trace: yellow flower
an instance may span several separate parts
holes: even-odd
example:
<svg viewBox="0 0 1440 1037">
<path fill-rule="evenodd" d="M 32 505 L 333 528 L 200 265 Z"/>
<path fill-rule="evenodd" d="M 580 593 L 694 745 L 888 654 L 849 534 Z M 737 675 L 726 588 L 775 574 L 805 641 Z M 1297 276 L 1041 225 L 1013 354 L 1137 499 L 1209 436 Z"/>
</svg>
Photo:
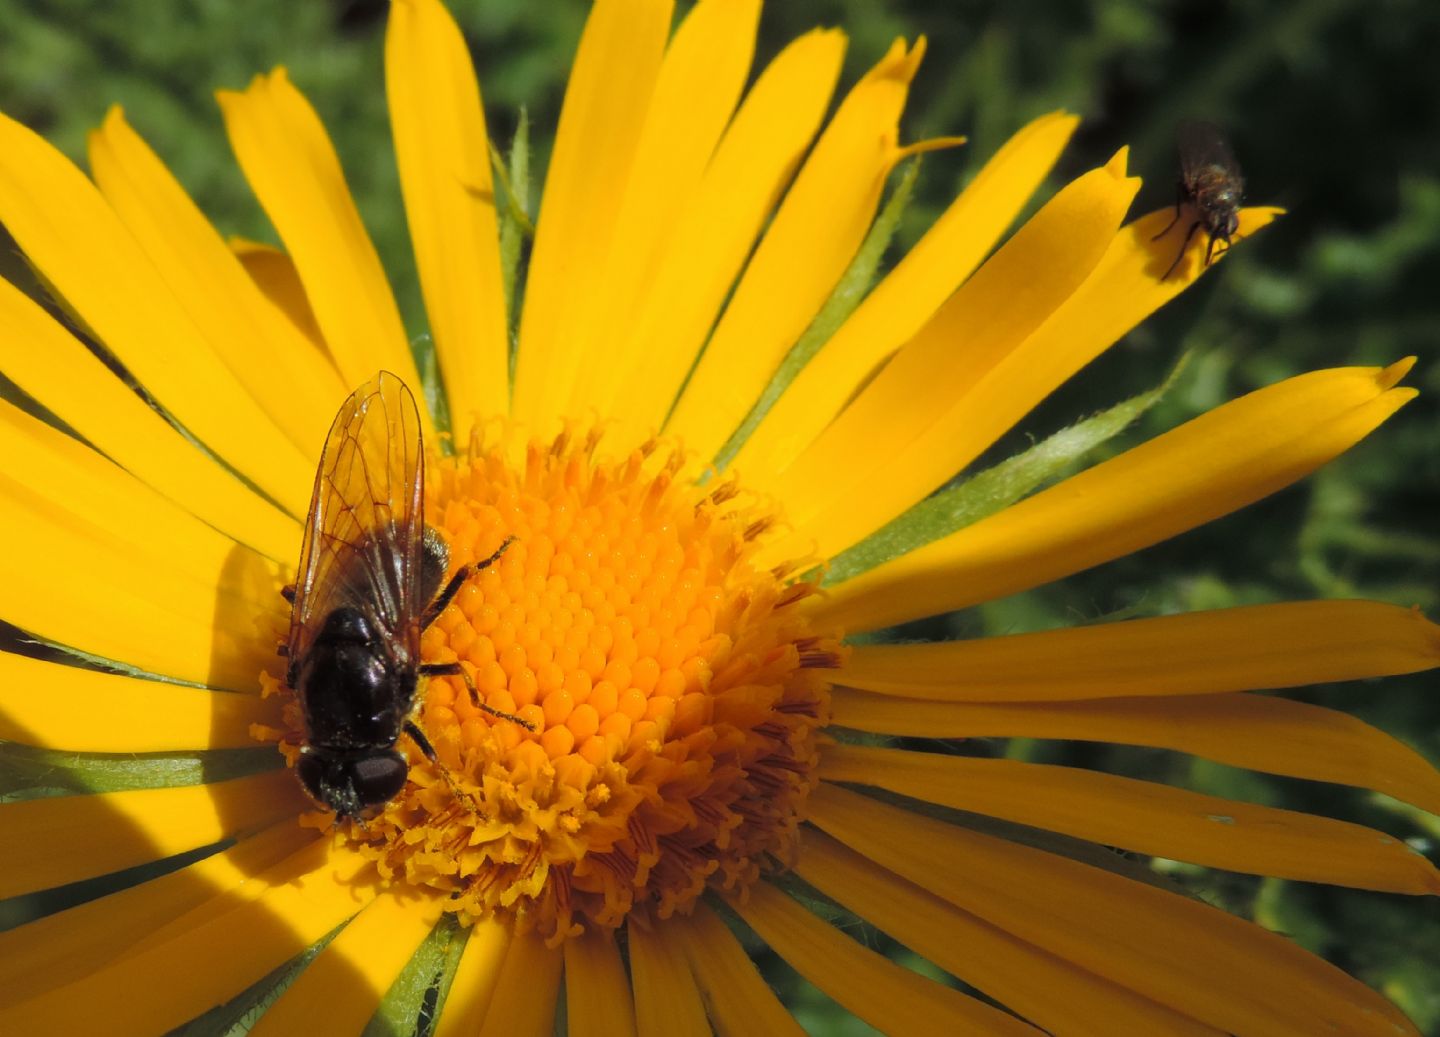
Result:
<svg viewBox="0 0 1440 1037">
<path fill-rule="evenodd" d="M 825 121 L 846 41 L 834 30 L 801 36 L 747 89 L 759 0 L 701 0 L 673 33 L 667 0 L 598 0 L 581 39 L 547 176 L 518 316 L 510 317 L 499 225 L 518 225 L 513 198 L 494 178 L 478 89 L 461 36 L 438 0 L 399 0 L 387 30 L 386 77 L 402 185 L 450 426 L 421 409 L 430 455 L 424 514 L 448 542 L 452 570 L 504 550 L 423 633 L 424 660 L 460 663 L 494 717 L 452 676 L 429 681 L 416 719 L 438 760 L 402 737 L 411 780 L 382 810 L 340 823 L 305 797 L 291 769 L 308 732 L 276 653 L 319 450 L 340 400 L 382 368 L 422 387 L 393 298 L 318 117 L 281 70 L 220 98 L 234 150 L 285 250 L 222 240 L 117 110 L 90 139 L 93 183 L 32 132 L 0 118 L 0 215 L 58 306 L 53 313 L 0 281 L 0 370 L 56 421 L 0 404 L 3 619 L 40 642 L 122 665 L 123 674 L 0 653 L 0 737 L 103 780 L 98 794 L 26 798 L 0 805 L 0 896 L 12 897 L 121 872 L 113 892 L 0 933 L 0 1032 L 160 1033 L 228 1001 L 265 1006 L 255 1033 L 359 1033 L 380 1007 L 432 1003 L 436 1033 L 550 1034 L 562 990 L 571 1033 L 797 1033 L 723 918 L 732 915 L 853 1014 L 887 1033 L 1414 1033 L 1387 1000 L 1284 938 L 1175 892 L 1086 842 L 1241 872 L 1415 895 L 1440 891 L 1437 870 L 1398 840 L 1354 825 L 1077 769 L 957 755 L 943 739 L 1014 736 L 1108 741 L 1188 752 L 1241 767 L 1377 790 L 1440 810 L 1440 774 L 1395 740 L 1338 712 L 1248 692 L 1420 670 L 1440 664 L 1440 630 L 1410 610 L 1366 601 L 1279 604 L 948 643 L 855 643 L 856 636 L 1026 590 L 1130 553 L 1237 509 L 1306 475 L 1370 432 L 1414 394 L 1395 386 L 1409 365 L 1314 372 L 1254 393 L 973 523 L 954 519 L 890 557 L 852 553 L 964 469 L 1064 380 L 1203 273 L 1203 235 L 1168 278 L 1186 222 L 1157 242 L 1169 210 L 1122 223 L 1138 188 L 1121 154 L 1063 188 L 996 250 L 1077 121 L 1058 112 L 1024 127 L 833 333 L 819 335 L 898 161 L 942 141 L 902 147 L 896 126 L 924 45 L 897 42 Z M 894 964 L 805 906 L 830 899 L 987 996 L 984 1001 Z M 120 787 L 121 761 L 92 754 L 145 754 L 142 787 Z M 1246 209 L 1237 240 L 1261 229 L 1277 210 Z"/>
</svg>

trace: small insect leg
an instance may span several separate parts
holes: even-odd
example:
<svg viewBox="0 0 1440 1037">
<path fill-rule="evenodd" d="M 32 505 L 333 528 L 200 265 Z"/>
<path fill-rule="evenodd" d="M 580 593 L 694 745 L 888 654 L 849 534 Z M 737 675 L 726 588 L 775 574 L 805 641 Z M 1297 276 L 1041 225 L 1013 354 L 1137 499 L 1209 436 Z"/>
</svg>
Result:
<svg viewBox="0 0 1440 1037">
<path fill-rule="evenodd" d="M 281 595 L 287 603 L 294 605 L 296 598 L 296 584 L 287 584 L 281 590 Z"/>
<path fill-rule="evenodd" d="M 1152 241 L 1165 236 L 1180 220 L 1182 208 L 1187 198 L 1186 192 L 1183 184 L 1177 186 L 1177 198 L 1174 217 L 1170 223 L 1161 231 L 1152 237 Z"/>
<path fill-rule="evenodd" d="M 1176 258 L 1161 279 L 1162 281 L 1167 280 L 1179 265 L 1187 252 L 1190 242 L 1196 231 L 1202 225 L 1198 220 L 1190 226 Z"/>
<path fill-rule="evenodd" d="M 418 669 L 419 674 L 426 677 L 443 676 L 457 676 L 461 678 L 470 694 L 472 701 L 476 707 L 494 716 L 517 724 L 528 730 L 534 731 L 533 725 L 519 717 L 490 707 L 481 698 L 472 678 L 459 662 L 423 664 Z"/>
<path fill-rule="evenodd" d="M 1211 235 L 1207 248 L 1205 263 L 1207 267 L 1211 264 L 1213 258 L 1217 258 L 1227 252 L 1230 247 L 1230 240 L 1219 235 Z M 1222 242 L 1225 247 L 1220 251 L 1215 253 L 1215 249 L 1217 241 Z"/>
</svg>

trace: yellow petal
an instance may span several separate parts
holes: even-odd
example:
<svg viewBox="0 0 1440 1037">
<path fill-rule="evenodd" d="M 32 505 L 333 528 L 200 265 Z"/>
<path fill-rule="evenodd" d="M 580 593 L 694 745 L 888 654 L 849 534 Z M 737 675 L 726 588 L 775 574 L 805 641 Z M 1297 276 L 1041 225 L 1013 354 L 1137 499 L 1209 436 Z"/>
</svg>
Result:
<svg viewBox="0 0 1440 1037">
<path fill-rule="evenodd" d="M 875 862 L 1011 933 L 1187 1015 L 1233 1033 L 1416 1033 L 1398 1009 L 1360 982 L 1280 936 L 1200 902 L 1047 853 L 946 824 L 822 783 L 808 800 L 811 821 Z"/>
<path fill-rule="evenodd" d="M 685 918 L 677 915 L 661 922 L 682 942 L 696 981 L 704 997 L 716 1031 L 723 1034 L 790 1035 L 801 1037 L 803 1031 L 768 987 L 745 950 L 725 924 L 700 900 L 692 916 Z"/>
<path fill-rule="evenodd" d="M 649 928 L 633 922 L 627 926 L 628 945 L 638 1037 L 709 1037 L 712 1032 L 705 1014 L 705 1009 L 681 943 L 673 929 L 664 922 Z"/>
<path fill-rule="evenodd" d="M 357 882 L 357 872 L 374 870 L 356 854 L 333 849 L 329 840 L 317 840 L 265 873 L 276 881 L 261 883 L 265 890 L 255 897 L 238 897 L 197 925 L 169 933 L 164 941 L 144 940 L 128 953 L 111 959 L 98 971 L 0 1010 L 0 1032 L 93 1034 L 99 1012 L 107 1035 L 115 1037 L 148 1037 L 170 1030 L 234 996 L 304 950 L 364 906 L 377 893 L 372 882 Z"/>
<path fill-rule="evenodd" d="M 619 449 L 626 450 L 653 433 L 665 419 L 757 236 L 820 124 L 838 77 L 846 43 L 839 31 L 816 31 L 794 40 L 767 66 L 745 99 L 705 171 L 693 199 L 678 219 L 671 254 L 685 259 L 660 265 L 617 344 L 610 408 L 601 394 L 594 403 L 619 421 Z"/>
<path fill-rule="evenodd" d="M 1440 773 L 1421 756 L 1393 738 L 1347 714 L 1299 702 L 1263 696 L 1240 694 L 1003 705 L 938 702 L 873 695 L 837 689 L 831 703 L 835 724 L 889 734 L 947 738 L 988 737 L 1029 737 L 1098 741 L 1172 749 L 1248 769 L 1373 789 L 1440 814 Z"/>
<path fill-rule="evenodd" d="M 391 371 L 415 388 L 420 382 L 401 319 L 382 266 L 348 190 L 336 153 L 316 112 L 282 69 L 256 77 L 245 92 L 219 91 L 217 95 L 234 152 L 251 187 L 292 257 L 344 385 L 357 386 L 382 369 Z M 429 429 L 430 416 L 422 407 L 422 419 Z"/>
<path fill-rule="evenodd" d="M 117 106 L 88 138 L 91 172 L 106 199 L 145 252 L 188 316 L 237 380 L 283 430 L 304 457 L 312 456 L 326 435 L 333 409 L 346 391 L 334 366 L 269 305 L 222 239 L 157 156 L 128 124 Z"/>
<path fill-rule="evenodd" d="M 317 837 L 315 832 L 302 829 L 289 817 L 225 850 L 170 873 L 0 933 L 0 1006 L 77 980 L 107 964 L 133 945 L 136 933 L 152 927 L 156 918 L 178 915 L 277 863 Z"/>
<path fill-rule="evenodd" d="M 516 934 L 510 942 L 482 1024 L 479 1030 L 481 1037 L 550 1037 L 554 1029 L 554 1021 L 564 957 L 561 950 L 549 948 L 533 933 Z"/>
<path fill-rule="evenodd" d="M 253 604 L 255 611 L 284 613 L 277 566 L 190 514 L 86 444 L 29 415 L 9 403 L 0 401 L 0 457 L 5 457 L 5 473 L 34 497 L 101 531 L 126 552 L 147 557 L 158 568 L 180 573 Z"/>
<path fill-rule="evenodd" d="M 942 968 L 969 983 L 1057 1037 L 1113 1037 L 1117 1034 L 1156 1034 L 1219 1037 L 1220 1033 L 1019 939 L 882 868 L 819 831 L 807 829 L 796 870 L 800 878 Z"/>
<path fill-rule="evenodd" d="M 851 1012 L 886 1035 L 923 1037 L 943 1033 L 976 1033 L 1038 1037 L 1038 1030 L 967 995 L 908 970 L 846 936 L 764 881 L 751 887 L 745 900 L 732 901 L 732 907 L 763 940 L 795 969 Z"/>
<path fill-rule="evenodd" d="M 212 784 L 103 794 L 36 799 L 0 804 L 0 843 L 6 846 L 7 865 L 0 877 L 0 898 L 36 891 L 146 863 L 209 844 L 267 824 L 285 814 L 297 812 L 304 801 L 295 778 L 286 769 Z"/>
<path fill-rule="evenodd" d="M 156 268 L 92 183 L 52 145 L 21 125 L 0 114 L 0 152 L 8 159 L 0 173 L 0 219 L 30 260 L 99 339 L 168 411 L 200 441 L 294 514 L 303 513 L 314 466 L 274 423 L 267 412 L 239 385 L 203 331 L 192 322 Z"/>
<path fill-rule="evenodd" d="M 925 48 L 922 39 L 911 49 L 898 39 L 887 54 L 851 91 L 820 138 L 759 245 L 666 426 L 702 458 L 711 458 L 749 409 L 780 360 L 823 305 L 861 243 L 874 216 L 885 179 L 899 156 L 897 122 Z"/>
<path fill-rule="evenodd" d="M 372 899 L 308 965 L 278 999 L 259 1018 L 250 1032 L 257 1037 L 279 1037 L 308 1033 L 360 1033 L 372 1017 L 380 1001 L 440 917 L 444 901 L 440 896 L 402 895 L 391 888 Z"/>
<path fill-rule="evenodd" d="M 636 1030 L 635 1010 L 631 1001 L 626 972 L 611 930 L 600 929 L 566 940 L 564 948 L 568 1033 L 571 1037 L 634 1037 Z"/>
<path fill-rule="evenodd" d="M 508 412 L 508 331 L 487 133 L 479 88 L 464 39 L 446 8 L 436 0 L 406 0 L 391 5 L 386 40 L 386 84 L 401 186 L 426 307 L 450 403 L 456 442 L 466 444 L 475 411 L 496 416 Z"/>
<path fill-rule="evenodd" d="M 989 161 L 920 240 L 866 298 L 794 381 L 737 455 L 733 466 L 744 472 L 768 473 L 784 470 L 835 416 L 874 369 L 921 328 L 947 297 L 975 270 L 1047 175 L 1080 120 L 1074 116 L 1057 111 L 1038 118 L 1019 131 Z"/>
<path fill-rule="evenodd" d="M 284 318 L 329 361 L 329 352 L 294 263 L 288 255 L 276 247 L 234 236 L 226 242 L 274 313 Z"/>
<path fill-rule="evenodd" d="M 1415 395 L 1414 390 L 1392 388 L 1413 363 L 1404 361 L 1386 368 L 1344 368 L 1308 373 L 1248 394 L 966 528 L 837 586 L 819 607 L 824 622 L 855 632 L 957 609 L 1037 586 L 1144 548 L 1250 504 L 1307 475 L 1357 442 Z"/>
<path fill-rule="evenodd" d="M 0 654 L 0 740 L 77 752 L 128 753 L 180 751 L 191 749 L 252 748 L 258 745 L 248 731 L 251 724 L 279 725 L 279 704 L 255 695 L 219 693 L 52 663 L 4 652 Z"/>
<path fill-rule="evenodd" d="M 1017 350 L 1034 330 L 1069 298 L 1102 259 L 1140 183 L 1125 175 L 1123 151 L 1114 161 L 1075 180 L 1044 206 L 935 313 L 848 407 L 831 423 L 788 469 L 759 484 L 780 494 L 788 517 L 802 533 L 813 536 L 826 557 L 868 534 L 945 482 L 982 452 L 999 431 L 974 423 L 969 395 L 987 374 Z"/>
<path fill-rule="evenodd" d="M 300 530 L 298 521 L 271 505 L 185 439 L 90 352 L 36 304 L 0 278 L 0 370 L 26 392 L 124 468 L 190 513 L 271 559 L 289 561 L 296 553 Z"/>
<path fill-rule="evenodd" d="M 617 200 L 624 196 L 664 52 L 673 8 L 672 0 L 597 0 L 590 13 L 572 69 L 547 175 L 525 289 L 512 408 L 515 416 L 544 434 L 568 402 L 578 360 L 564 334 L 567 317 L 585 282 L 604 266 L 616 224 Z"/>
<path fill-rule="evenodd" d="M 1361 826 L 1291 811 L 1252 805 L 1142 781 L 1074 768 L 999 759 L 977 759 L 839 744 L 825 750 L 819 773 L 827 780 L 873 785 L 913 798 L 1004 819 L 1132 851 L 1240 872 L 1407 894 L 1440 893 L 1440 874 L 1425 858 L 1397 839 Z"/>
<path fill-rule="evenodd" d="M 510 925 L 491 914 L 472 925 L 440 1016 L 435 1025 L 435 1037 L 455 1037 L 476 1033 L 484 1020 L 493 993 L 498 983 L 512 936 Z"/>
<path fill-rule="evenodd" d="M 7 589 L 0 617 L 36 636 L 150 672 L 200 684 L 240 691 L 254 691 L 259 670 L 273 661 L 280 614 L 259 612 L 252 600 L 217 590 L 216 581 L 200 581 L 130 552 L 103 527 L 56 508 L 4 474 L 0 474 L 0 536 L 4 542 L 28 544 L 28 550 L 0 552 L 0 581 Z"/>
<path fill-rule="evenodd" d="M 917 644 L 855 646 L 835 676 L 838 683 L 856 688 L 909 697 L 951 701 L 1045 701 L 1141 696 L 1206 694 L 1291 687 L 1421 671 L 1440 665 L 1440 629 L 1416 610 L 1359 600 L 1299 602 L 1242 607 L 966 641 Z"/>
<path fill-rule="evenodd" d="M 654 290 L 654 278 L 667 263 L 688 266 L 691 256 L 674 251 L 681 216 L 691 203 L 718 142 L 734 112 L 750 68 L 760 7 L 759 0 L 702 0 L 685 18 L 664 54 L 624 196 L 614 202 L 619 208 L 612 245 L 603 265 L 575 287 L 577 299 L 566 319 L 568 347 L 579 359 L 567 413 L 580 414 L 598 406 L 604 414 L 618 377 L 614 344 L 627 337 L 636 311 Z"/>
</svg>

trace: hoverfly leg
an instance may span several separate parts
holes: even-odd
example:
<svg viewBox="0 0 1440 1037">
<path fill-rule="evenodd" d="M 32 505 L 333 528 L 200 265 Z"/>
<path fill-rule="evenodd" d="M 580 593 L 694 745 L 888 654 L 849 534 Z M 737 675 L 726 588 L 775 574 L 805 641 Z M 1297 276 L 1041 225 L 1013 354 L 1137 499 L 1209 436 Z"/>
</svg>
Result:
<svg viewBox="0 0 1440 1037">
<path fill-rule="evenodd" d="M 408 719 L 404 722 L 403 731 L 410 736 L 427 760 L 440 766 L 435 750 L 427 737 L 414 721 Z"/>
<path fill-rule="evenodd" d="M 411 720 L 405 720 L 403 730 L 415 743 L 425 757 L 433 764 L 444 780 L 453 797 L 464 804 L 474 813 L 479 813 L 479 806 L 474 797 L 460 787 L 448 767 L 439 761 L 433 746 L 420 728 Z"/>
<path fill-rule="evenodd" d="M 493 554 L 480 562 L 460 567 L 435 597 L 422 616 L 421 629 L 427 629 L 449 605 L 464 584 L 474 572 L 482 571 L 498 560 L 516 539 L 512 536 L 506 538 Z"/>
<path fill-rule="evenodd" d="M 283 643 L 278 644 L 276 650 L 276 655 L 282 658 L 288 658 L 289 654 L 289 644 L 281 642 Z"/>
<path fill-rule="evenodd" d="M 1167 280 L 1179 265 L 1185 256 L 1192 238 L 1201 225 L 1200 221 L 1196 220 L 1191 226 L 1187 232 L 1184 240 L 1176 258 L 1161 279 L 1162 281 Z"/>
<path fill-rule="evenodd" d="M 474 571 L 481 571 L 487 568 L 499 559 L 505 552 L 515 541 L 516 537 L 508 535 L 494 553 L 484 560 L 473 565 Z"/>
<path fill-rule="evenodd" d="M 284 586 L 281 590 L 281 595 L 287 603 L 294 605 L 296 598 L 296 585 L 292 583 Z"/>
<path fill-rule="evenodd" d="M 498 718 L 512 722 L 523 727 L 527 730 L 533 731 L 534 727 L 531 723 L 517 716 L 495 709 L 484 702 L 479 693 L 470 674 L 465 670 L 459 661 L 448 663 L 422 664 L 418 669 L 419 674 L 426 677 L 443 676 L 455 676 L 460 677 L 470 694 L 473 704 L 478 708 Z"/>
</svg>

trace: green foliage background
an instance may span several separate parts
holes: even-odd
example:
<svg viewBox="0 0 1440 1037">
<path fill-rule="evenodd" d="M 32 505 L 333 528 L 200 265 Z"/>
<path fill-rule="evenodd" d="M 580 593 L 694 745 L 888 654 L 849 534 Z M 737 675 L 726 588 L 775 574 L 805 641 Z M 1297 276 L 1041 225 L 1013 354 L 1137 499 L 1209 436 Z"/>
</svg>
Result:
<svg viewBox="0 0 1440 1037">
<path fill-rule="evenodd" d="M 1248 390 L 1313 367 L 1386 363 L 1416 353 L 1422 397 L 1350 454 L 1298 487 L 1206 528 L 1064 583 L 952 618 L 941 633 L 975 635 L 1238 603 L 1362 595 L 1440 611 L 1440 307 L 1440 85 L 1434 66 L 1440 7 L 1431 0 L 1161 0 L 976 2 L 972 0 L 819 0 L 771 5 L 763 20 L 762 59 L 813 24 L 841 25 L 851 36 L 846 83 L 876 59 L 894 36 L 927 34 L 931 46 L 904 123 L 905 138 L 967 133 L 970 146 L 927 158 L 898 243 L 912 242 L 986 157 L 1028 118 L 1061 106 L 1086 119 L 1051 188 L 1130 144 L 1132 169 L 1146 178 L 1139 210 L 1163 207 L 1173 199 L 1175 123 L 1192 115 L 1226 126 L 1247 177 L 1250 201 L 1285 205 L 1291 212 L 1043 405 L 989 460 L 995 460 L 1100 409 L 1160 384 L 1181 351 L 1195 354 L 1179 385 L 1108 451 L 1114 452 Z M 43 133 L 83 163 L 85 132 L 118 102 L 224 232 L 276 240 L 233 164 L 210 90 L 243 87 L 253 73 L 284 63 L 326 120 L 415 335 L 424 329 L 390 148 L 381 72 L 385 2 L 303 0 L 0 0 L 0 109 Z M 1195 892 L 1290 934 L 1386 991 L 1432 1033 L 1440 1033 L 1440 915 L 1435 902 L 1171 868 Z M 494 137 L 506 145 L 522 104 L 529 107 L 538 157 L 547 155 L 571 55 L 588 5 L 578 0 L 454 0 L 476 57 Z M 1324 813 L 1386 829 L 1440 860 L 1440 821 L 1363 792 L 1262 777 L 1159 752 L 1087 745 L 1010 743 L 969 746 L 965 751 L 1096 766 L 1259 802 Z M 1425 676 L 1308 690 L 1305 698 L 1356 712 L 1440 761 L 1438 678 Z M 865 1032 L 773 959 L 766 970 L 815 1033 Z"/>
</svg>

